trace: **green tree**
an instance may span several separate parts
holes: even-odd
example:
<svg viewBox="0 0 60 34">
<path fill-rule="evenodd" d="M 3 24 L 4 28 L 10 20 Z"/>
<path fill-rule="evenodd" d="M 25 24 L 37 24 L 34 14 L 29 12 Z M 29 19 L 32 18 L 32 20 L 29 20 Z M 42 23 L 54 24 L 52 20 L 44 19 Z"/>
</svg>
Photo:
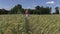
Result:
<svg viewBox="0 0 60 34">
<path fill-rule="evenodd" d="M 18 4 L 11 9 L 11 13 L 17 14 L 21 14 L 23 9 L 22 10 L 22 5 Z"/>
<path fill-rule="evenodd" d="M 9 11 L 4 9 L 0 9 L 0 14 L 8 14 Z"/>
<path fill-rule="evenodd" d="M 40 6 L 36 6 L 35 9 L 35 13 L 37 14 L 41 14 L 41 12 L 40 8 L 41 10 Z"/>
<path fill-rule="evenodd" d="M 56 10 L 56 14 L 59 14 L 59 9 L 58 8 L 60 7 L 56 7 L 55 10 Z"/>
<path fill-rule="evenodd" d="M 45 7 L 41 6 L 43 7 L 37 6 L 36 5 L 35 10 L 36 14 L 50 14 L 51 10 L 51 8 L 47 7 Z"/>
<path fill-rule="evenodd" d="M 46 7 L 42 9 L 42 14 L 50 14 L 51 10 L 51 9 L 52 8 Z"/>
</svg>

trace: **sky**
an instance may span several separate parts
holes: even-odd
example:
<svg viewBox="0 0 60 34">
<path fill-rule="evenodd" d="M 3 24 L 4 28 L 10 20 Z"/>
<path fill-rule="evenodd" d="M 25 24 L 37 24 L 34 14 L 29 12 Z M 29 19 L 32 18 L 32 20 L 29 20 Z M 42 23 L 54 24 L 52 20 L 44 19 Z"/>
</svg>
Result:
<svg viewBox="0 0 60 34">
<path fill-rule="evenodd" d="M 34 9 L 36 5 L 37 7 L 37 5 L 41 6 L 48 7 L 46 6 L 52 7 L 52 11 L 54 12 L 54 8 L 57 6 L 60 6 L 60 0 L 0 0 L 0 9 L 3 8 L 8 10 L 14 7 L 15 5 L 20 4 L 21 4 L 23 8 L 29 8 Z"/>
</svg>

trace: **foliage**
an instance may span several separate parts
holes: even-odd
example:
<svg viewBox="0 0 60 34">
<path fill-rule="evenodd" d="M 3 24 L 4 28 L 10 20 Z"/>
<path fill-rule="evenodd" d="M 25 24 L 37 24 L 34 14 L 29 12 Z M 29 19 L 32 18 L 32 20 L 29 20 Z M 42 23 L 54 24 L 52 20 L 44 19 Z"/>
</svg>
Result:
<svg viewBox="0 0 60 34">
<path fill-rule="evenodd" d="M 22 13 L 22 6 L 19 4 L 15 6 L 11 9 L 11 11 L 13 14 L 17 14 Z"/>
<path fill-rule="evenodd" d="M 56 7 L 55 10 L 56 10 L 56 14 L 59 14 L 59 7 Z"/>
<path fill-rule="evenodd" d="M 17 14 L 17 15 L 14 14 L 14 15 L 0 15 L 0 34 L 24 34 L 27 33 L 26 30 L 29 31 L 30 34 L 60 34 L 60 16 L 59 15 L 30 15 L 28 18 L 29 20 L 28 21 L 27 20 L 25 21 L 25 16 L 21 14 L 21 15 L 20 14 Z M 27 21 L 27 22 L 26 22 Z M 28 26 L 27 26 L 28 25 Z"/>
<path fill-rule="evenodd" d="M 11 10 L 0 9 L 0 14 L 25 14 L 26 9 L 22 8 L 22 5 L 20 4 L 15 5 L 13 8 L 9 9 Z M 41 14 L 51 14 L 51 9 L 53 8 L 49 7 L 37 6 L 36 5 L 35 9 L 28 9 L 29 14 L 36 14 L 40 15 Z M 57 7 L 55 8 L 56 12 L 55 14 L 59 14 L 59 9 L 58 8 L 60 7 Z"/>
<path fill-rule="evenodd" d="M 47 7 L 44 8 L 42 5 L 42 7 L 36 6 L 36 9 L 35 10 L 37 14 L 50 14 L 51 10 L 51 8 Z M 39 7 L 39 8 L 38 9 L 38 7 Z"/>
</svg>

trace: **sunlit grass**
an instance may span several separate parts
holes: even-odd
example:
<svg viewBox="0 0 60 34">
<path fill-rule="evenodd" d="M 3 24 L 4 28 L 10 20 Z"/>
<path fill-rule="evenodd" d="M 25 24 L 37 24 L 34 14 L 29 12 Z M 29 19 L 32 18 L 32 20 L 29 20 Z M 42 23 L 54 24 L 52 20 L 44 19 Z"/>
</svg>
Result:
<svg viewBox="0 0 60 34">
<path fill-rule="evenodd" d="M 28 17 L 29 25 L 29 29 L 31 30 L 29 30 L 31 34 L 60 34 L 60 15 L 31 15 Z M 0 33 L 3 34 L 1 33 L 8 34 L 22 34 L 23 33 L 24 34 L 24 26 L 25 20 L 25 16 L 21 14 L 12 14 L 10 15 L 0 15 Z"/>
</svg>

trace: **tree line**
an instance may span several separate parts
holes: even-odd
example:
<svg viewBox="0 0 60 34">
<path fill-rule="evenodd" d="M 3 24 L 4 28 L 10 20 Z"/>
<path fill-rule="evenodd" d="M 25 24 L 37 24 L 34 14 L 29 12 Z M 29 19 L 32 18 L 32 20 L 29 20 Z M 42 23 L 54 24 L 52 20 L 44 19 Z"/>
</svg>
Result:
<svg viewBox="0 0 60 34">
<path fill-rule="evenodd" d="M 0 9 L 0 14 L 25 14 L 26 9 L 22 8 L 22 5 L 20 4 L 15 5 L 13 8 L 9 9 L 11 10 Z M 29 14 L 39 14 L 37 15 L 42 14 L 51 14 L 51 9 L 53 8 L 49 7 L 37 6 L 36 5 L 35 9 L 28 9 Z M 55 13 L 52 14 L 59 14 L 59 7 L 56 7 L 55 9 Z"/>
</svg>

